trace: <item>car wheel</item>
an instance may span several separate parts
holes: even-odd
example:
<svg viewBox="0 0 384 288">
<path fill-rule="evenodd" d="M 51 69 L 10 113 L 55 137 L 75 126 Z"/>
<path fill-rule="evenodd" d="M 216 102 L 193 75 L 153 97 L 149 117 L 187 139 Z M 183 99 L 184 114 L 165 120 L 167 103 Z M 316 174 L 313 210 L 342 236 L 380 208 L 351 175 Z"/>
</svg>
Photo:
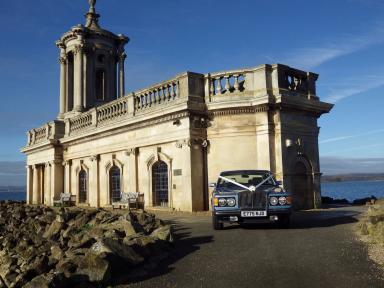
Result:
<svg viewBox="0 0 384 288">
<path fill-rule="evenodd" d="M 217 216 L 213 216 L 212 222 L 213 224 L 213 229 L 216 230 L 222 230 L 223 228 L 223 223 L 220 222 Z"/>
<path fill-rule="evenodd" d="M 290 224 L 290 215 L 283 215 L 285 216 L 280 216 L 278 222 L 279 227 L 284 228 L 289 228 Z"/>
</svg>

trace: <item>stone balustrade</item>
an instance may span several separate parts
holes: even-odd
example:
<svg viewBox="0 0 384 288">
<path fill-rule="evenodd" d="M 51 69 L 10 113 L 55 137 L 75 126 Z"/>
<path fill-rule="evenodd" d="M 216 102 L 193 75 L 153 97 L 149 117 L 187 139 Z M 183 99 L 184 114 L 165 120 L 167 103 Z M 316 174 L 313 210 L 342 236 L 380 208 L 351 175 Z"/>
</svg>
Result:
<svg viewBox="0 0 384 288">
<path fill-rule="evenodd" d="M 263 65 L 253 68 L 210 73 L 205 75 L 196 73 L 188 72 L 179 75 L 174 78 L 141 90 L 136 91 L 130 94 L 90 110 L 79 115 L 65 120 L 65 136 L 77 135 L 98 127 L 116 123 L 122 120 L 145 114 L 150 111 L 156 111 L 165 107 L 174 107 L 179 103 L 227 103 L 224 105 L 266 97 L 276 97 L 283 95 L 290 97 L 300 96 L 312 100 L 318 101 L 319 99 L 316 95 L 316 81 L 319 75 L 299 70 L 280 64 L 273 65 Z M 58 135 L 64 135 L 64 121 L 54 121 L 28 132 L 28 147 L 50 139 L 59 139 Z"/>
<path fill-rule="evenodd" d="M 178 79 L 173 79 L 162 83 L 143 90 L 137 91 L 139 92 L 134 93 L 134 102 L 135 108 L 134 106 L 135 111 L 139 111 L 156 106 L 163 104 L 165 104 L 178 98 L 180 94 L 179 83 Z"/>
<path fill-rule="evenodd" d="M 289 91 L 292 95 L 296 95 L 303 96 L 309 99 L 316 100 L 320 99 L 316 95 L 316 82 L 318 78 L 317 74 L 296 69 L 284 65 L 278 64 L 273 66 L 278 75 L 278 83 L 274 84 L 282 91 Z"/>
<path fill-rule="evenodd" d="M 50 133 L 49 125 L 47 124 L 39 128 L 34 129 L 30 130 L 32 131 L 30 141 L 31 144 L 37 144 L 49 139 L 49 131 Z"/>
<path fill-rule="evenodd" d="M 80 116 L 69 119 L 70 125 L 70 132 L 73 133 L 87 129 L 87 128 L 92 126 L 92 115 L 91 111 L 89 111 L 87 112 L 80 115 Z"/>
<path fill-rule="evenodd" d="M 64 126 L 62 122 L 63 121 L 52 121 L 47 123 L 41 127 L 32 129 L 31 130 L 27 132 L 28 138 L 27 143 L 28 141 L 28 146 L 39 144 L 46 142 L 50 140 L 54 140 L 58 139 L 64 135 Z"/>
<path fill-rule="evenodd" d="M 128 98 L 129 97 L 125 96 L 106 104 L 96 108 L 96 113 L 97 117 L 96 121 L 95 126 L 101 125 L 107 122 L 116 120 L 116 119 L 126 115 L 128 112 Z"/>
<path fill-rule="evenodd" d="M 250 72 L 245 70 L 234 70 L 232 71 L 215 73 L 211 74 L 207 74 L 205 78 L 207 90 L 206 88 L 206 97 L 207 95 L 211 96 L 229 94 L 238 94 L 244 92 L 247 88 L 246 82 L 247 76 Z"/>
</svg>

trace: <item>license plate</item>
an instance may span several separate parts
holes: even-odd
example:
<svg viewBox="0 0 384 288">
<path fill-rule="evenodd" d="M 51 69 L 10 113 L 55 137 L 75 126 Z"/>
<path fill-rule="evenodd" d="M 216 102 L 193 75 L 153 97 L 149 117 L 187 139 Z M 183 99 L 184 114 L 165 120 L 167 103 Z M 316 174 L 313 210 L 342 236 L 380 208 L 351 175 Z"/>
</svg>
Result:
<svg viewBox="0 0 384 288">
<path fill-rule="evenodd" d="M 241 211 L 241 216 L 244 217 L 263 217 L 267 216 L 267 215 L 266 211 Z"/>
</svg>

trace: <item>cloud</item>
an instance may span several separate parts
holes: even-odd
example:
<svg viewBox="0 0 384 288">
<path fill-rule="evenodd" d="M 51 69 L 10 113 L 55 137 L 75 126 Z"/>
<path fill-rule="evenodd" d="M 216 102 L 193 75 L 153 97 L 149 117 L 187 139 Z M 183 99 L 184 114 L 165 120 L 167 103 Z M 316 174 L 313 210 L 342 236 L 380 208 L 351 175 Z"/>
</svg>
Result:
<svg viewBox="0 0 384 288">
<path fill-rule="evenodd" d="M 324 98 L 324 101 L 334 103 L 351 96 L 356 95 L 380 87 L 384 85 L 384 73 L 379 74 L 381 75 L 375 74 L 377 75 L 372 75 L 360 76 L 359 79 L 355 79 L 351 78 L 341 83 L 336 84 L 339 88 L 329 88 L 331 91 L 329 95 Z M 323 86 L 328 86 L 327 84 Z"/>
<path fill-rule="evenodd" d="M 333 174 L 363 173 L 384 173 L 384 158 L 352 158 L 334 157 L 329 156 L 329 157 L 320 157 L 321 172 L 328 175 Z"/>
<path fill-rule="evenodd" d="M 364 136 L 375 134 L 382 133 L 384 132 L 384 129 L 380 129 L 378 130 L 374 130 L 363 133 L 356 134 L 352 135 L 342 136 L 331 138 L 326 139 L 324 140 L 320 140 L 319 143 L 322 144 L 332 142 L 341 141 L 353 138 L 358 138 Z"/>
<path fill-rule="evenodd" d="M 379 22 L 374 29 L 366 34 L 357 36 L 353 35 L 346 35 L 330 41 L 327 40 L 327 44 L 321 43 L 315 43 L 314 47 L 301 48 L 289 53 L 282 63 L 288 63 L 293 66 L 309 70 L 333 59 L 363 50 L 371 46 L 384 42 L 384 23 Z"/>
</svg>

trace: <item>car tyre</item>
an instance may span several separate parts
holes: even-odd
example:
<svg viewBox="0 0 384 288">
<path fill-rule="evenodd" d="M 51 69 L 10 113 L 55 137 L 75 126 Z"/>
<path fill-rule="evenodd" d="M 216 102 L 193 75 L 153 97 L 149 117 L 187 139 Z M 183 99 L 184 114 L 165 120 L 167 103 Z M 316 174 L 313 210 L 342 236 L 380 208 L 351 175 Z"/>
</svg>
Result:
<svg viewBox="0 0 384 288">
<path fill-rule="evenodd" d="M 218 217 L 217 216 L 213 216 L 212 222 L 213 224 L 213 229 L 216 230 L 222 230 L 223 228 L 223 223 L 219 221 Z"/>
</svg>

